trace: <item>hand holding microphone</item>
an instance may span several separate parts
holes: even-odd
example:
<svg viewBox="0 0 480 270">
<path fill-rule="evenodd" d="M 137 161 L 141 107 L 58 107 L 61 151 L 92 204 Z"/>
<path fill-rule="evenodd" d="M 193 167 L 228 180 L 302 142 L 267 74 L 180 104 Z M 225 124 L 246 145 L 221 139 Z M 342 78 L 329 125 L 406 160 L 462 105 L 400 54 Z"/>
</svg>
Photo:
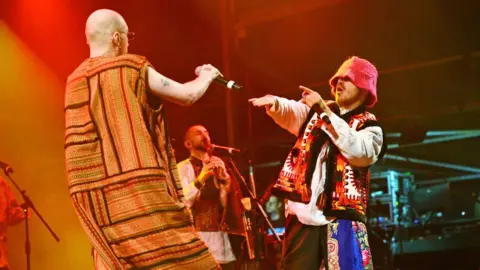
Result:
<svg viewBox="0 0 480 270">
<path fill-rule="evenodd" d="M 220 71 L 216 68 L 210 64 L 205 64 L 201 66 L 198 66 L 195 70 L 195 74 L 200 77 L 204 77 L 209 79 L 209 81 L 212 81 L 217 77 L 221 75 Z"/>
<path fill-rule="evenodd" d="M 195 74 L 199 76 L 208 76 L 209 80 L 212 81 L 212 80 L 219 84 L 225 86 L 230 89 L 235 90 L 241 90 L 242 86 L 237 84 L 237 83 L 232 80 L 228 80 L 224 78 L 222 74 L 216 68 L 209 64 L 201 66 L 200 66 L 195 69 Z"/>
</svg>

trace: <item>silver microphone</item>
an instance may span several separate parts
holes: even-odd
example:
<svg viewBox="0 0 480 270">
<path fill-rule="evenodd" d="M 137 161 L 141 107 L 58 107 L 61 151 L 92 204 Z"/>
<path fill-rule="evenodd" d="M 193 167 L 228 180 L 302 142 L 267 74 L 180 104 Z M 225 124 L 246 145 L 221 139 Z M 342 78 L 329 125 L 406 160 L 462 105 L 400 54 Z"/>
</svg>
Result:
<svg viewBox="0 0 480 270">
<path fill-rule="evenodd" d="M 328 115 L 324 112 L 320 114 L 320 117 L 324 123 L 325 122 L 328 125 L 332 124 L 331 123 L 331 122 Z"/>
<path fill-rule="evenodd" d="M 213 144 L 211 144 L 211 147 L 213 151 L 218 150 L 225 151 L 232 155 L 240 153 L 240 150 L 232 147 L 222 146 L 217 145 Z"/>
</svg>

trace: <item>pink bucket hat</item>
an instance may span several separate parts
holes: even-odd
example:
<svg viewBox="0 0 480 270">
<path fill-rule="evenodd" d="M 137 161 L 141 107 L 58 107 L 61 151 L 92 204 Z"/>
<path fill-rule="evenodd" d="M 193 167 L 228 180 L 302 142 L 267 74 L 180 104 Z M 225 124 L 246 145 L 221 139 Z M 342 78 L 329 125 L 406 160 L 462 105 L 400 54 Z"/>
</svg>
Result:
<svg viewBox="0 0 480 270">
<path fill-rule="evenodd" d="M 335 85 L 336 85 L 339 78 L 348 78 L 359 88 L 367 90 L 369 94 L 365 103 L 366 107 L 373 107 L 377 101 L 377 84 L 378 72 L 374 65 L 368 61 L 357 56 L 353 56 L 344 62 L 340 67 L 334 76 L 330 79 L 329 83 L 331 87 L 331 92 L 333 96 L 334 94 Z"/>
</svg>

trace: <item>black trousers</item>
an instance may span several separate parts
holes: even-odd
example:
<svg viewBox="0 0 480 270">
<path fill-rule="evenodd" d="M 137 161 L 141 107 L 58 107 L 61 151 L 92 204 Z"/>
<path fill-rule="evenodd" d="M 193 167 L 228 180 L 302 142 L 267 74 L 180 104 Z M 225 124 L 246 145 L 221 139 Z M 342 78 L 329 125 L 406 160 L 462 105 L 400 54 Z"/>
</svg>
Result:
<svg viewBox="0 0 480 270">
<path fill-rule="evenodd" d="M 318 270 L 323 260 L 327 258 L 328 251 L 327 246 L 327 225 L 323 226 L 312 226 L 301 224 L 295 215 L 289 215 L 286 220 L 285 235 L 283 245 L 281 269 L 286 270 Z M 328 264 L 326 264 L 324 268 L 328 269 Z"/>
<path fill-rule="evenodd" d="M 221 269 L 224 270 L 235 270 L 235 262 L 236 261 L 225 264 L 220 264 Z"/>
</svg>

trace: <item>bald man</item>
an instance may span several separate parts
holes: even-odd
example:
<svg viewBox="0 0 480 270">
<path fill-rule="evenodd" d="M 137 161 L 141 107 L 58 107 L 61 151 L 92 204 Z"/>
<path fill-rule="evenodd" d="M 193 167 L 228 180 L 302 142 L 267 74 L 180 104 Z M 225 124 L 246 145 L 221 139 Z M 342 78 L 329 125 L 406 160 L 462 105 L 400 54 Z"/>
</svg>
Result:
<svg viewBox="0 0 480 270">
<path fill-rule="evenodd" d="M 219 75 L 219 71 L 211 65 L 204 65 L 199 69 L 198 77 L 187 83 L 178 83 L 156 72 L 145 57 L 128 53 L 129 41 L 133 36 L 122 16 L 111 10 L 102 9 L 91 13 L 86 24 L 86 36 L 90 51 L 90 57 L 83 61 L 67 79 L 65 106 L 66 129 L 65 140 L 66 164 L 69 190 L 75 210 L 93 246 L 96 269 L 218 269 L 217 263 L 194 231 L 188 212 L 181 202 L 183 195 L 176 164 L 165 123 L 164 100 L 181 105 L 190 105 L 196 102 L 205 92 L 214 78 Z"/>
</svg>

